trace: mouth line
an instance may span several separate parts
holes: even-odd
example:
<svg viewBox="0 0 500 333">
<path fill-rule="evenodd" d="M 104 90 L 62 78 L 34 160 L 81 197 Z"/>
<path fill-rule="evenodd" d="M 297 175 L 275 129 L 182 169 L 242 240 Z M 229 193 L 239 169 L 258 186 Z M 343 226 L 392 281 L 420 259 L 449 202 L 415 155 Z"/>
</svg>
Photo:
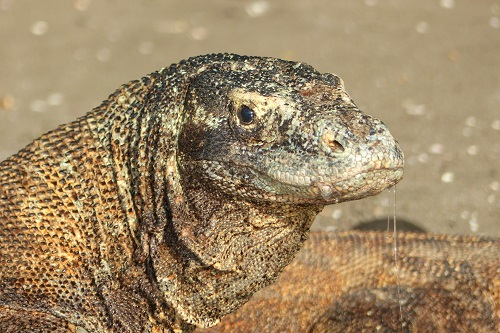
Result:
<svg viewBox="0 0 500 333">
<path fill-rule="evenodd" d="M 250 173 L 254 174 L 259 181 L 253 185 L 259 184 L 257 187 L 270 193 L 278 202 L 280 197 L 287 198 L 296 197 L 294 201 L 303 202 L 315 202 L 322 201 L 330 203 L 345 201 L 345 198 L 350 198 L 358 196 L 364 193 L 375 193 L 367 195 L 375 194 L 398 183 L 402 177 L 403 165 L 391 167 L 371 168 L 362 168 L 354 172 L 349 173 L 338 179 L 330 178 L 326 175 L 311 176 L 307 182 L 300 182 L 296 183 L 273 177 L 267 171 L 250 166 L 244 163 L 238 163 L 225 161 L 203 160 L 198 161 L 209 166 L 219 165 L 227 169 L 231 166 L 235 166 L 240 169 L 246 169 Z M 369 177 L 370 174 L 383 174 L 387 174 L 383 177 Z M 352 182 L 348 181 L 358 177 L 362 179 L 357 182 Z"/>
<path fill-rule="evenodd" d="M 258 174 L 264 175 L 282 184 L 298 187 L 314 187 L 324 185 L 330 185 L 334 186 L 344 182 L 355 177 L 360 177 L 371 173 L 388 172 L 392 171 L 396 172 L 403 169 L 403 166 L 394 167 L 372 168 L 361 169 L 354 172 L 349 173 L 340 178 L 336 179 L 327 175 L 305 176 L 305 181 L 295 181 L 296 179 L 294 175 L 289 176 L 290 179 L 292 176 L 294 181 L 289 181 L 283 177 L 275 177 L 266 172 L 262 172 L 252 167 L 241 165 L 247 168 Z"/>
</svg>

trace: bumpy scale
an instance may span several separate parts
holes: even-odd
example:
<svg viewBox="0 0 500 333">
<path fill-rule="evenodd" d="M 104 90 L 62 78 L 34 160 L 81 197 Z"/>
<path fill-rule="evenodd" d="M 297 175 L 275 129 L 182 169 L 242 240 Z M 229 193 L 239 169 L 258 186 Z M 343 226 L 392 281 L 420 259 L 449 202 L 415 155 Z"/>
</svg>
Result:
<svg viewBox="0 0 500 333">
<path fill-rule="evenodd" d="M 215 325 L 226 314 L 240 307 L 258 290 L 274 281 L 302 246 L 315 215 L 326 205 L 373 195 L 398 182 L 402 178 L 403 156 L 398 145 L 382 122 L 360 111 L 346 93 L 342 82 L 336 75 L 319 73 L 308 65 L 269 58 L 219 54 L 191 58 L 123 86 L 89 114 L 42 136 L 0 165 L 0 332 L 186 332 Z"/>
<path fill-rule="evenodd" d="M 400 333 L 469 333 L 473 332 L 490 333 L 500 333 L 500 239 L 473 236 L 441 235 L 422 233 L 398 232 L 397 241 L 385 231 L 373 232 L 351 230 L 342 232 L 312 232 L 304 247 L 285 270 L 276 283 L 258 292 L 239 310 L 223 318 L 220 324 L 212 328 L 197 330 L 197 333 L 250 333 L 273 332 L 343 333 L 375 332 Z"/>
</svg>

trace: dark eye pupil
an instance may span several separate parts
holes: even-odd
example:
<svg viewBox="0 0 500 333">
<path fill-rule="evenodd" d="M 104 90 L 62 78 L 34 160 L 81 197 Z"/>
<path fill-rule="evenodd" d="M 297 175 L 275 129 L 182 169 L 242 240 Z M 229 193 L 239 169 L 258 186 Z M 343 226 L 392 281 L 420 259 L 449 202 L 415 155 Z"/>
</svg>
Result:
<svg viewBox="0 0 500 333">
<path fill-rule="evenodd" d="M 255 112 L 247 106 L 243 106 L 240 111 L 240 119 L 243 124 L 249 124 L 253 122 L 255 116 Z"/>
</svg>

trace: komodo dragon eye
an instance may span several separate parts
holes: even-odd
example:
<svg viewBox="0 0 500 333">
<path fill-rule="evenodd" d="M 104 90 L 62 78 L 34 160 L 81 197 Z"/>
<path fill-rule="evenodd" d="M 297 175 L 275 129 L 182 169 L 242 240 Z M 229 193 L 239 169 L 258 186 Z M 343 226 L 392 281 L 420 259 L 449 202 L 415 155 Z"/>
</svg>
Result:
<svg viewBox="0 0 500 333">
<path fill-rule="evenodd" d="M 243 105 L 240 110 L 239 113 L 239 118 L 241 122 L 243 125 L 247 125 L 251 124 L 254 120 L 255 116 L 255 112 L 252 109 L 245 105 Z"/>
</svg>

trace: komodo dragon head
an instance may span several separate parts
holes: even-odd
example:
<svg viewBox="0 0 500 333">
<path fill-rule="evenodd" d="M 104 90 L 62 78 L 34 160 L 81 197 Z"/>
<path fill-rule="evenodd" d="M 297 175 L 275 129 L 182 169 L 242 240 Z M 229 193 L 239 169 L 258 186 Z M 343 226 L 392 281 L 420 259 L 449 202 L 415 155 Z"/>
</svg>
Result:
<svg viewBox="0 0 500 333">
<path fill-rule="evenodd" d="M 403 157 L 401 149 L 382 122 L 360 111 L 345 91 L 342 80 L 334 74 L 321 74 L 306 64 L 269 58 L 215 55 L 190 59 L 171 72 L 183 72 L 178 68 L 189 68 L 191 73 L 178 90 L 182 101 L 172 136 L 177 138 L 175 150 L 166 163 L 169 213 L 172 222 L 150 247 L 159 287 L 185 321 L 202 326 L 213 326 L 219 318 L 245 303 L 255 291 L 273 282 L 298 251 L 316 214 L 326 205 L 373 195 L 398 182 L 402 177 Z M 182 270 L 171 269 L 172 256 L 182 263 Z"/>
<path fill-rule="evenodd" d="M 322 206 L 378 194 L 381 190 L 393 185 L 401 178 L 403 161 L 401 150 L 383 122 L 360 111 L 346 92 L 342 80 L 336 75 L 319 73 L 309 66 L 304 64 L 273 59 L 251 59 L 230 66 L 208 69 L 196 75 L 190 83 L 184 104 L 182 126 L 179 138 L 179 164 L 184 173 L 193 175 L 206 186 L 234 197 L 256 203 L 278 203 Z"/>
</svg>

